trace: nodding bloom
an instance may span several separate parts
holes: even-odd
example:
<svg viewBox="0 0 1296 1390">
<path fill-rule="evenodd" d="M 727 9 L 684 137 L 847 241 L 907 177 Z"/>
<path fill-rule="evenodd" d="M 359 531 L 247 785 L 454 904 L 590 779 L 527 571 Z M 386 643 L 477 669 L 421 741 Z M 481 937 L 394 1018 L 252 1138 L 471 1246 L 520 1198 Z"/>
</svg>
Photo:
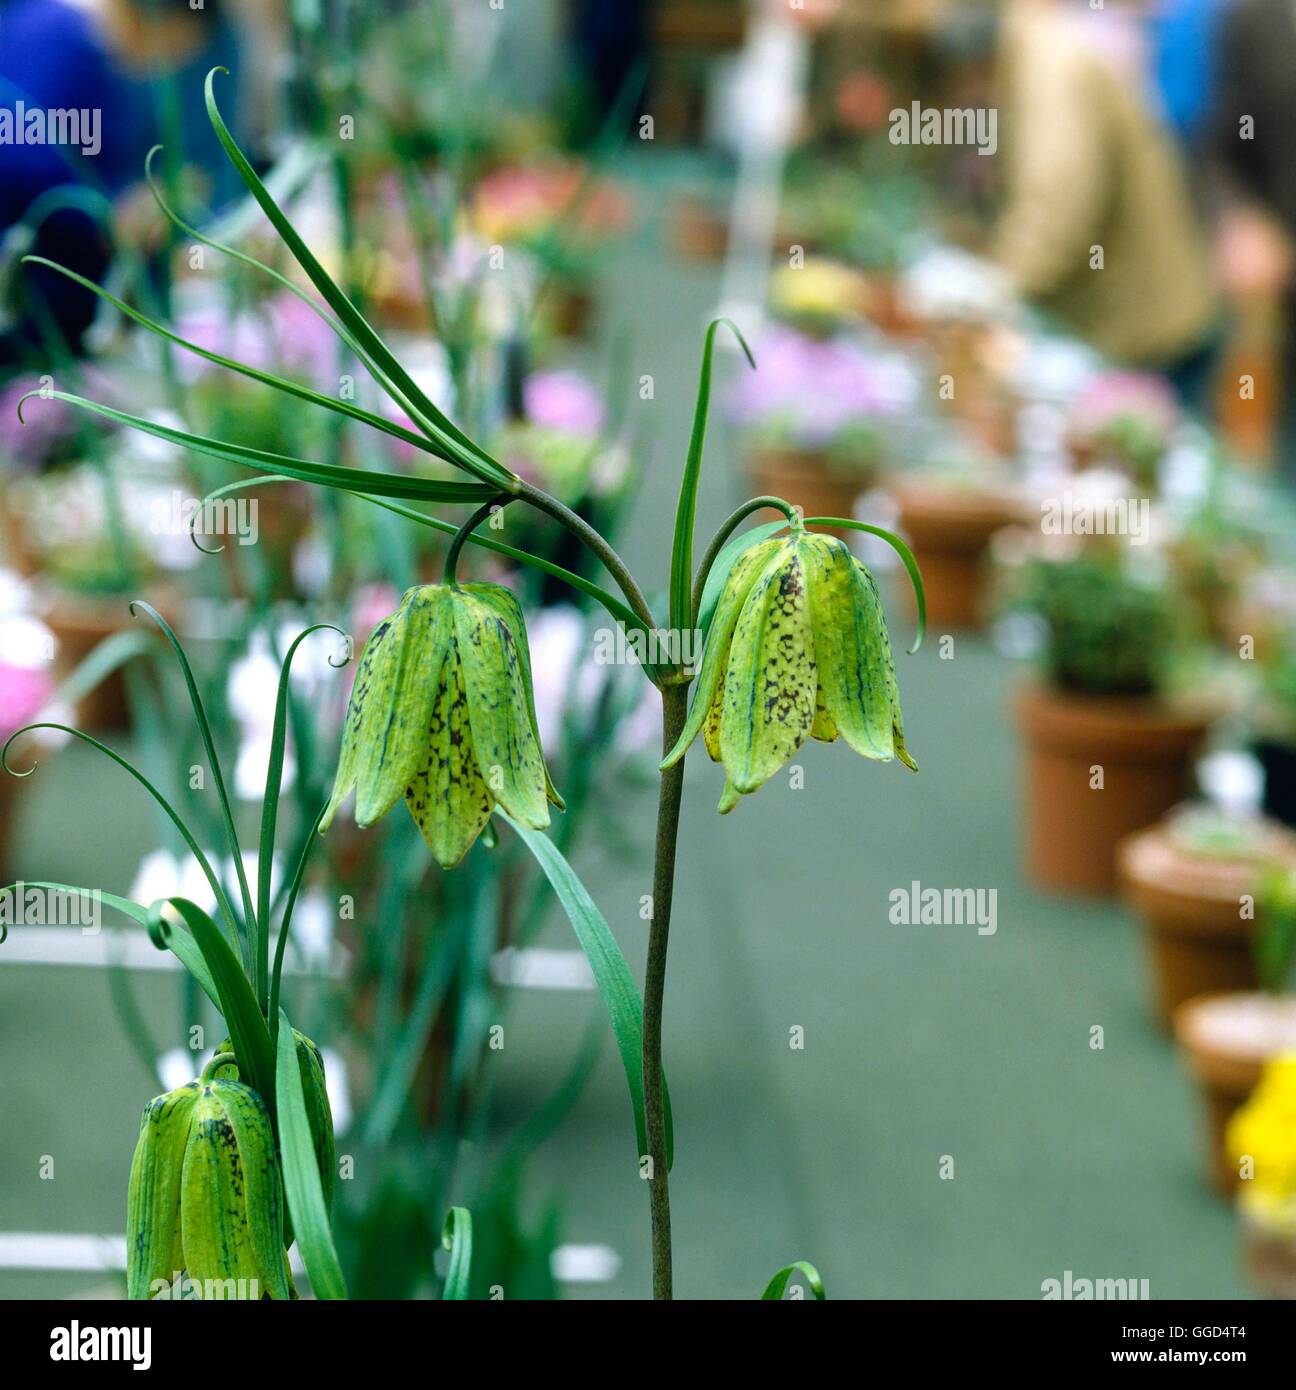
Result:
<svg viewBox="0 0 1296 1390">
<path fill-rule="evenodd" d="M 363 828 L 382 818 L 402 795 L 433 856 L 444 869 L 456 866 L 485 827 L 496 804 L 521 824 L 538 830 L 549 826 L 548 801 L 564 806 L 549 778 L 538 738 L 527 637 L 520 607 L 511 591 L 491 583 L 471 583 L 456 587 L 429 584 L 407 590 L 396 613 L 377 626 L 365 646 L 351 696 L 333 793 L 320 825 L 325 831 L 352 788 L 356 790 L 355 820 Z"/>
<path fill-rule="evenodd" d="M 128 1295 L 144 1300 L 183 1271 L 199 1298 L 295 1298 L 284 1253 L 283 1198 L 273 1129 L 263 1100 L 250 1086 L 230 1078 L 234 1057 L 217 1053 L 200 1078 L 151 1101 L 144 1111 L 129 1182 L 127 1256 Z"/>
<path fill-rule="evenodd" d="M 681 758 L 700 731 L 711 760 L 722 762 L 727 777 L 718 810 L 723 814 L 760 786 L 794 754 L 808 736 L 831 744 L 839 737 L 864 757 L 884 761 L 897 757 L 916 772 L 917 766 L 905 748 L 901 710 L 883 608 L 874 578 L 839 538 L 805 532 L 797 526 L 791 535 L 760 541 L 742 552 L 725 581 L 711 623 L 691 711 L 678 741 L 662 763 L 663 770 Z"/>
</svg>

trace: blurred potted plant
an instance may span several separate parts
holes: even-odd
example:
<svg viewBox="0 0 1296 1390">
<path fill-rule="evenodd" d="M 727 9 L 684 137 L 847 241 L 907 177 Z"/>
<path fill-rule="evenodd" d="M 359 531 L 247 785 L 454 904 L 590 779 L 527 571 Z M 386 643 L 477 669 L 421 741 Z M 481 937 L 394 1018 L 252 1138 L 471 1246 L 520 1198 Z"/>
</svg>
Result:
<svg viewBox="0 0 1296 1390">
<path fill-rule="evenodd" d="M 1286 992 L 1296 960 L 1296 870 L 1282 866 L 1263 875 L 1256 901 L 1256 963 L 1263 990 L 1206 995 L 1181 1004 L 1174 1013 L 1173 1026 L 1184 1060 L 1202 1088 L 1207 1118 L 1207 1159 L 1209 1179 L 1220 1192 L 1233 1192 L 1241 1176 L 1231 1157 L 1226 1135 L 1234 1114 L 1254 1090 L 1267 1063 L 1279 1055 L 1296 1050 L 1296 996 Z"/>
<path fill-rule="evenodd" d="M 552 159 L 494 169 L 479 182 L 472 196 L 470 224 L 486 246 L 516 246 L 537 257 L 546 279 L 541 300 L 550 326 L 558 336 L 582 336 L 589 327 L 593 304 L 591 282 L 598 255 L 626 228 L 631 213 L 627 196 L 613 181 L 592 175 L 581 161 Z"/>
<path fill-rule="evenodd" d="M 1050 547 L 1033 545 L 1012 558 L 1003 578 L 1009 605 L 1028 612 L 1041 630 L 1041 678 L 1021 692 L 1016 711 L 1026 746 L 1025 817 L 1028 871 L 1041 886 L 1068 891 L 1110 894 L 1117 886 L 1116 850 L 1124 837 L 1158 820 L 1188 792 L 1192 762 L 1209 726 L 1208 712 L 1197 699 L 1177 695 L 1187 654 L 1176 596 L 1162 571 L 1136 563 L 1128 546 L 1089 544 Z M 999 555 L 1010 556 L 1009 546 L 1000 545 Z"/>
<path fill-rule="evenodd" d="M 1145 925 L 1154 982 L 1154 1013 L 1167 1030 L 1177 1006 L 1198 995 L 1255 989 L 1259 982 L 1254 929 L 1257 890 L 1265 870 L 1280 862 L 1296 868 L 1296 837 L 1271 822 L 1232 815 L 1219 810 L 1197 807 L 1172 814 L 1159 824 L 1134 834 L 1121 845 L 1118 857 L 1125 895 Z"/>
<path fill-rule="evenodd" d="M 888 426 L 912 405 L 917 391 L 911 371 L 898 359 L 875 351 L 853 336 L 811 337 L 789 326 L 773 326 L 762 340 L 759 349 L 760 375 L 744 374 L 729 396 L 729 416 L 741 433 L 749 473 L 758 492 L 787 498 L 808 516 L 851 517 L 856 497 L 877 480 Z"/>
<path fill-rule="evenodd" d="M 1180 420 L 1180 408 L 1172 388 L 1164 378 L 1155 374 L 1117 371 L 1099 374 L 1074 405 L 1068 427 L 1068 438 L 1077 471 L 1096 466 L 1117 468 L 1143 489 L 1155 490 L 1161 465 Z"/>
<path fill-rule="evenodd" d="M 1229 1124 L 1227 1134 L 1228 1153 L 1240 1179 L 1238 1203 L 1241 1220 L 1244 1263 L 1252 1283 L 1264 1297 L 1296 1300 L 1296 1051 L 1269 1060 L 1253 1093 Z"/>
</svg>

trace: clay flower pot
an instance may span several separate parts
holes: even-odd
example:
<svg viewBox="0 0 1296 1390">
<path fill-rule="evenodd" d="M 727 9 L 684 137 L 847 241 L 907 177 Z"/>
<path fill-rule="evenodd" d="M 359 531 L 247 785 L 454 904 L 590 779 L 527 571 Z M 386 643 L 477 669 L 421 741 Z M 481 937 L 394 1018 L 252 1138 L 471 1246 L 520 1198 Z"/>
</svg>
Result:
<svg viewBox="0 0 1296 1390">
<path fill-rule="evenodd" d="M 1262 1297 L 1283 1300 L 1296 1300 L 1296 1234 L 1275 1229 L 1244 1213 L 1241 1222 L 1242 1259 L 1249 1280 Z"/>
<path fill-rule="evenodd" d="M 43 616 L 57 640 L 55 680 L 63 683 L 101 642 L 119 631 L 133 630 L 147 623 L 147 630 L 156 630 L 148 617 L 132 618 L 128 609 L 133 594 L 99 596 L 58 589 Z M 125 729 L 130 725 L 129 704 L 124 670 L 119 666 L 76 703 L 76 727 L 88 732 Z M 179 592 L 169 588 L 145 590 L 142 595 L 174 626 L 181 604 Z"/>
<path fill-rule="evenodd" d="M 779 496 L 800 507 L 806 517 L 821 516 L 851 517 L 856 499 L 873 481 L 872 470 L 843 471 L 830 468 L 824 454 L 811 450 L 781 449 L 761 449 L 751 457 L 749 465 L 753 484 L 758 494 Z"/>
<path fill-rule="evenodd" d="M 1188 794 L 1192 764 L 1210 721 L 1205 711 L 1179 711 L 1152 697 L 1105 697 L 1074 694 L 1043 686 L 1030 686 L 1021 693 L 1017 705 L 1018 720 L 1026 746 L 1024 803 L 1027 873 L 1045 889 L 1100 895 L 1113 893 L 1117 886 L 1117 847 L 1127 836 L 1154 823 Z M 1102 767 L 1103 788 L 1091 788 L 1092 768 Z"/>
<path fill-rule="evenodd" d="M 1281 1053 L 1296 1050 L 1296 996 L 1249 992 L 1203 996 L 1180 1005 L 1173 1015 L 1173 1029 L 1188 1068 L 1200 1084 L 1206 1109 L 1206 1163 L 1208 1179 L 1219 1193 L 1230 1194 L 1238 1187 L 1239 1176 L 1227 1153 L 1225 1138 L 1228 1123 L 1256 1086 L 1266 1062 Z"/>
<path fill-rule="evenodd" d="M 1296 837 L 1269 823 L 1261 822 L 1248 849 L 1232 854 L 1202 853 L 1185 846 L 1171 821 L 1134 834 L 1119 847 L 1118 861 L 1124 894 L 1146 927 L 1154 981 L 1153 1010 L 1161 1026 L 1168 1029 L 1177 1006 L 1198 995 L 1255 990 L 1260 986 L 1252 951 L 1253 921 L 1241 915 L 1242 897 L 1255 894 L 1257 876 L 1264 863 L 1280 858 L 1296 863 Z"/>
<path fill-rule="evenodd" d="M 975 629 L 981 627 L 987 606 L 987 556 L 992 536 L 1002 527 L 1022 520 L 1022 508 L 1013 497 L 991 491 L 925 481 L 907 482 L 896 487 L 900 526 L 909 538 L 923 575 L 929 623 L 935 630 Z"/>
</svg>

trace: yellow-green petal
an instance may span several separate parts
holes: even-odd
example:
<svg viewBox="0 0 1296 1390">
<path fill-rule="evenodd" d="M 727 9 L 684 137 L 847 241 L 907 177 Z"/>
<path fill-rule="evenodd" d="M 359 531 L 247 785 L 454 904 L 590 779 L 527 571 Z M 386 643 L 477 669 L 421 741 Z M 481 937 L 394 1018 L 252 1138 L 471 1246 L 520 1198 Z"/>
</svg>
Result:
<svg viewBox="0 0 1296 1390">
<path fill-rule="evenodd" d="M 462 670 L 456 640 L 452 637 L 433 708 L 421 764 L 406 791 L 407 806 L 433 856 L 447 870 L 459 863 L 489 820 L 493 804 L 475 758 Z"/>
<path fill-rule="evenodd" d="M 663 771 L 679 760 L 697 736 L 717 699 L 728 658 L 731 640 L 743 605 L 760 575 L 774 557 L 790 548 L 786 537 L 774 537 L 751 546 L 739 556 L 721 592 L 710 628 L 688 718 L 677 742 L 660 764 Z M 712 753 L 713 759 L 718 759 L 718 753 Z"/>
<path fill-rule="evenodd" d="M 338 810 L 357 782 L 361 724 L 370 691 L 373 687 L 385 655 L 385 644 L 398 615 L 392 615 L 377 625 L 369 636 L 357 668 L 344 723 L 341 752 L 332 794 L 320 823 L 321 834 L 329 828 Z"/>
<path fill-rule="evenodd" d="M 540 745 L 539 725 L 536 714 L 529 645 L 524 616 L 515 594 L 504 586 L 482 582 L 462 584 L 462 589 L 491 607 L 507 625 L 516 645 L 521 669 L 530 724 L 543 760 L 543 749 Z M 553 784 L 546 763 L 545 768 L 546 793 L 550 803 L 565 811 L 565 803 Z"/>
<path fill-rule="evenodd" d="M 531 828 L 542 829 L 549 825 L 545 768 L 529 713 L 519 649 L 509 626 L 492 606 L 461 590 L 453 595 L 455 641 L 462 669 L 473 746 L 478 767 L 492 797 L 515 819 Z"/>
<path fill-rule="evenodd" d="M 882 645 L 885 659 L 886 681 L 892 724 L 892 736 L 896 755 L 909 769 L 918 772 L 918 765 L 906 749 L 902 713 L 894 665 L 893 654 L 887 629 L 883 623 L 882 632 Z M 871 573 L 857 561 L 856 565 L 881 614 L 882 606 L 876 583 Z"/>
<path fill-rule="evenodd" d="M 366 700 L 356 757 L 358 773 L 355 816 L 358 825 L 364 828 L 382 817 L 402 797 L 420 763 L 433 704 L 452 628 L 451 591 L 444 586 L 426 586 L 408 591 L 384 644 L 384 656 Z"/>
<path fill-rule="evenodd" d="M 826 713 L 849 747 L 867 758 L 889 760 L 893 757 L 891 701 L 887 680 L 889 645 L 882 606 L 875 586 L 844 543 L 834 537 L 816 535 L 803 537 L 799 549 L 805 567 L 807 594 L 819 682 Z"/>
<path fill-rule="evenodd" d="M 806 597 L 804 570 L 796 545 L 789 545 L 766 566 L 744 603 L 733 634 L 725 677 L 720 739 L 722 761 L 735 792 L 745 795 L 758 789 L 801 745 L 813 724 L 817 679 L 812 632 Z"/>
</svg>

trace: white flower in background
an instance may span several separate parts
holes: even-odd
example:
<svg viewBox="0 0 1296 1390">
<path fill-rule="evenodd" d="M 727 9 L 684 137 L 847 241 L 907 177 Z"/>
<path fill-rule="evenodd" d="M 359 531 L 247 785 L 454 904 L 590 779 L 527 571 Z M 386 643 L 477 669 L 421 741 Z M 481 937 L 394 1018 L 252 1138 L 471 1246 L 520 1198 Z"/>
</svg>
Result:
<svg viewBox="0 0 1296 1390">
<path fill-rule="evenodd" d="M 533 685 L 541 745 L 559 748 L 566 710 L 570 704 L 583 718 L 591 713 L 607 681 L 634 682 L 642 693 L 630 714 L 618 722 L 612 750 L 623 757 L 655 744 L 660 737 L 660 712 L 653 689 L 639 669 L 632 665 L 618 667 L 596 663 L 593 658 L 595 632 L 614 620 L 599 613 L 589 620 L 571 605 L 547 607 L 528 620 L 528 638 L 532 656 Z"/>
<path fill-rule="evenodd" d="M 190 853 L 176 855 L 163 847 L 147 853 L 141 861 L 127 896 L 135 902 L 148 905 L 160 899 L 172 897 L 186 898 L 207 913 L 214 913 L 218 904 L 200 864 Z M 217 860 L 210 852 L 206 852 L 232 901 L 239 905 L 240 891 L 232 857 Z M 250 886 L 256 883 L 258 855 L 255 851 L 244 851 L 242 861 Z M 271 864 L 271 894 L 277 892 L 282 879 L 282 862 L 276 854 Z"/>
<path fill-rule="evenodd" d="M 263 796 L 270 755 L 281 662 L 272 653 L 268 634 L 259 628 L 252 634 L 246 654 L 231 665 L 226 692 L 230 710 L 240 727 L 241 740 L 234 776 L 235 793 L 240 799 L 257 800 Z M 308 699 L 337 673 L 329 658 L 337 658 L 339 638 L 326 632 L 307 637 L 294 655 L 290 679 L 294 687 Z M 285 654 L 302 629 L 299 623 L 283 623 L 275 633 L 278 650 Z M 295 760 L 290 739 L 285 743 L 282 790 L 290 789 L 295 780 Z"/>
</svg>

